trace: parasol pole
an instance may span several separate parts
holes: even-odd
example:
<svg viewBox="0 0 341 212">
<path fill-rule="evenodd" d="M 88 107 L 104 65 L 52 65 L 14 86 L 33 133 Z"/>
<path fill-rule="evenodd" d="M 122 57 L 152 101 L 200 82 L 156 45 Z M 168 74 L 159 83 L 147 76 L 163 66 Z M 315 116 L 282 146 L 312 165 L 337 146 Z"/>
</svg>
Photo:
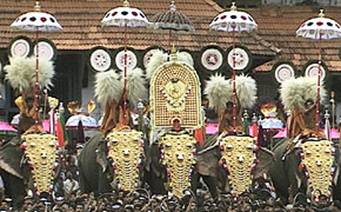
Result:
<svg viewBox="0 0 341 212">
<path fill-rule="evenodd" d="M 321 81 L 321 71 L 322 55 L 321 50 L 322 52 L 321 44 L 321 40 L 322 34 L 323 33 L 319 32 L 319 39 L 318 43 L 319 47 L 319 51 L 318 68 L 317 85 L 317 90 L 316 107 L 316 122 L 315 124 L 317 133 L 319 131 L 320 113 L 320 99 Z"/>
<path fill-rule="evenodd" d="M 233 37 L 233 41 L 232 58 L 233 60 L 232 65 L 233 63 L 232 72 L 232 77 L 233 99 L 233 109 L 232 113 L 233 117 L 233 129 L 234 133 L 236 133 L 236 129 L 237 109 L 237 101 L 236 84 L 236 77 L 235 62 L 236 64 L 235 57 L 235 30 L 233 27 L 233 33 L 232 31 Z"/>
<path fill-rule="evenodd" d="M 124 30 L 124 79 L 123 96 L 123 121 L 125 125 L 128 121 L 127 113 L 127 41 L 128 43 L 127 34 L 127 21 L 125 21 Z M 128 7 L 130 6 L 128 1 L 126 0 L 124 0 L 123 5 L 124 7 Z"/>
<path fill-rule="evenodd" d="M 331 99 L 330 99 L 332 111 L 331 110 L 332 114 L 332 129 L 335 129 L 335 93 L 333 90 L 331 93 Z"/>
<path fill-rule="evenodd" d="M 235 67 L 236 63 L 235 58 L 235 35 L 236 23 L 232 23 L 232 30 L 233 28 L 232 35 L 232 67 L 232 90 L 233 94 L 232 98 L 233 108 L 232 112 L 233 124 L 233 132 L 236 133 L 237 109 L 237 102 L 236 83 L 236 72 Z M 236 10 L 235 2 L 233 2 L 231 8 L 232 12 L 234 10 Z"/>
<path fill-rule="evenodd" d="M 36 27 L 35 34 L 36 48 L 35 67 L 35 76 L 34 95 L 34 104 L 35 110 L 34 119 L 36 124 L 38 124 L 40 120 L 39 107 L 40 107 L 39 96 L 40 91 L 39 76 L 39 47 L 38 43 L 39 33 L 38 27 Z M 35 10 L 35 11 L 39 12 L 41 9 L 39 1 L 36 1 Z"/>
</svg>

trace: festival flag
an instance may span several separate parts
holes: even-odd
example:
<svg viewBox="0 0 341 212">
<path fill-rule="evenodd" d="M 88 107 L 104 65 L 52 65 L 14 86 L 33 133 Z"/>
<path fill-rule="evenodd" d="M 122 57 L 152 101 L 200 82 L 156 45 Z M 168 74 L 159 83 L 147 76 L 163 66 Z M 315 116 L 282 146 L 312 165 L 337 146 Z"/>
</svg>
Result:
<svg viewBox="0 0 341 212">
<path fill-rule="evenodd" d="M 64 147 L 66 142 L 68 139 L 67 133 L 65 129 L 65 123 L 64 116 L 60 113 L 58 113 L 56 123 L 56 130 L 55 130 L 58 141 L 59 148 L 60 147 Z"/>
</svg>

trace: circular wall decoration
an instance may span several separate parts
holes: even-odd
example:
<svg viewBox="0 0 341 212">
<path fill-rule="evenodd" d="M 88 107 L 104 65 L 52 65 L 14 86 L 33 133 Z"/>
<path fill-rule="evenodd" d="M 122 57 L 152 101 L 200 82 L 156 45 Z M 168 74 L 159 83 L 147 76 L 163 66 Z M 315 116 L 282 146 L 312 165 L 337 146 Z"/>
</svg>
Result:
<svg viewBox="0 0 341 212">
<path fill-rule="evenodd" d="M 275 69 L 275 78 L 279 84 L 285 81 L 286 80 L 290 79 L 295 78 L 295 70 L 291 64 L 287 63 L 281 63 L 280 65 L 279 63 Z"/>
<path fill-rule="evenodd" d="M 56 48 L 53 42 L 47 39 L 39 39 L 37 43 L 38 43 L 39 57 L 40 58 L 45 58 L 49 60 L 54 60 L 56 57 Z M 34 47 L 34 55 L 38 54 L 37 53 L 37 44 L 35 44 Z"/>
<path fill-rule="evenodd" d="M 159 51 L 161 49 L 156 48 L 152 48 L 152 49 L 147 50 L 144 55 L 143 58 L 143 64 L 145 68 L 146 68 L 149 63 L 151 58 L 155 52 Z"/>
<path fill-rule="evenodd" d="M 223 55 L 219 49 L 212 47 L 211 47 L 204 50 L 201 55 L 201 63 L 203 66 L 205 68 L 210 71 L 214 71 L 218 69 L 222 66 L 223 62 Z"/>
<path fill-rule="evenodd" d="M 32 43 L 30 39 L 29 38 L 22 36 L 21 36 L 14 38 L 11 42 L 9 48 L 9 52 L 10 56 L 15 57 L 27 57 L 31 54 L 32 48 Z"/>
<path fill-rule="evenodd" d="M 227 61 L 230 68 L 235 70 L 240 71 L 246 72 L 249 67 L 250 67 L 252 58 L 251 59 L 251 54 L 247 48 L 239 46 L 237 46 L 233 49 L 232 47 L 228 49 L 227 54 Z"/>
<path fill-rule="evenodd" d="M 317 77 L 318 76 L 319 68 L 321 72 L 321 76 L 320 80 L 323 81 L 327 78 L 326 77 L 327 73 L 324 65 L 319 63 L 315 61 L 316 62 L 309 63 L 311 64 L 306 65 L 305 72 L 304 71 L 305 76 L 313 77 Z"/>
<path fill-rule="evenodd" d="M 98 72 L 104 72 L 109 70 L 112 66 L 112 59 L 109 50 L 103 47 L 96 47 L 91 50 L 91 51 L 89 59 L 89 62 L 92 69 Z"/>
<path fill-rule="evenodd" d="M 137 65 L 137 56 L 131 50 L 127 50 L 126 53 L 123 49 L 122 51 L 118 52 L 115 58 L 115 61 L 117 68 L 123 71 L 125 66 L 125 54 L 127 54 L 127 70 L 131 70 L 135 68 Z"/>
</svg>

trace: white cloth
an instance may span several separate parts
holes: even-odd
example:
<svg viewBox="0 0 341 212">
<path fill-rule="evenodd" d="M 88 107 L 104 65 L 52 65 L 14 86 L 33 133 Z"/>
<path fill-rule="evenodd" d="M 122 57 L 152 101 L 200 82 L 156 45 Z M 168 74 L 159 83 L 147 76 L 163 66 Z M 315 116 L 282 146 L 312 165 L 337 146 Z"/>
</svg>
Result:
<svg viewBox="0 0 341 212">
<path fill-rule="evenodd" d="M 77 181 L 73 179 L 69 179 L 69 178 L 65 180 L 63 184 L 64 186 L 64 191 L 68 193 L 71 193 L 78 190 L 79 189 L 79 185 Z"/>
</svg>

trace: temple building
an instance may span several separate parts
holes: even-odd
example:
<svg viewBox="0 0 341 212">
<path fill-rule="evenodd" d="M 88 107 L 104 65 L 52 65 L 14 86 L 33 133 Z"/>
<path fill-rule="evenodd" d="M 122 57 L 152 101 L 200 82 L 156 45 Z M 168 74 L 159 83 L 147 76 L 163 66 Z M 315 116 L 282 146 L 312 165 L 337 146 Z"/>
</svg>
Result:
<svg viewBox="0 0 341 212">
<path fill-rule="evenodd" d="M 297 38 L 295 32 L 302 22 L 320 13 L 320 7 L 315 4 L 296 6 L 291 6 L 304 1 L 274 1 L 269 0 L 253 1 L 258 4 L 246 5 L 241 0 L 239 9 L 245 10 L 252 15 L 258 25 L 258 30 L 254 32 L 237 34 L 209 31 L 209 24 L 217 14 L 224 10 L 221 2 L 210 0 L 176 0 L 176 9 L 190 18 L 196 30 L 192 32 L 171 32 L 153 28 L 127 30 L 127 44 L 130 50 L 128 62 L 136 67 L 145 68 L 145 64 L 152 49 L 159 48 L 169 51 L 174 44 L 178 50 L 189 52 L 195 61 L 195 68 L 199 75 L 203 87 L 206 80 L 213 74 L 222 73 L 228 77 L 231 73 L 231 68 L 228 64 L 228 58 L 234 42 L 239 50 L 239 63 L 243 68 L 242 72 L 256 78 L 259 96 L 265 95 L 274 97 L 278 97 L 278 89 L 280 85 L 278 81 L 282 74 L 293 73 L 296 77 L 308 74 L 316 69 L 316 62 L 319 57 L 320 47 L 323 61 L 322 66 L 326 77 L 324 81 L 329 91 L 335 91 L 337 102 L 341 102 L 341 40 L 316 41 Z M 54 88 L 48 93 L 66 103 L 73 100 L 77 100 L 85 104 L 93 97 L 94 76 L 96 72 L 91 60 L 92 53 L 99 48 L 104 48 L 110 55 L 110 67 L 119 70 L 122 66 L 122 54 L 124 43 L 124 29 L 116 28 L 102 28 L 100 22 L 104 15 L 109 9 L 121 5 L 122 1 L 102 0 L 50 0 L 41 2 L 42 9 L 53 13 L 63 27 L 63 31 L 58 33 L 43 33 L 39 34 L 40 41 L 45 41 L 47 50 L 54 52 L 56 76 L 54 80 Z M 9 27 L 18 15 L 25 12 L 34 6 L 34 0 L 0 0 L 0 56 L 1 68 L 8 64 L 9 58 L 17 48 L 25 47 L 32 56 L 35 41 L 35 34 L 15 31 Z M 156 13 L 169 9 L 170 0 L 130 0 L 130 4 L 143 10 L 149 20 L 153 22 L 153 17 Z M 1 116 L 8 119 L 19 111 L 14 104 L 15 94 L 5 82 L 0 88 L 1 95 L 0 106 Z M 325 15 L 341 22 L 341 7 L 334 7 L 340 5 L 340 1 L 333 0 L 325 2 Z M 341 108 L 337 115 L 341 116 Z"/>
</svg>

